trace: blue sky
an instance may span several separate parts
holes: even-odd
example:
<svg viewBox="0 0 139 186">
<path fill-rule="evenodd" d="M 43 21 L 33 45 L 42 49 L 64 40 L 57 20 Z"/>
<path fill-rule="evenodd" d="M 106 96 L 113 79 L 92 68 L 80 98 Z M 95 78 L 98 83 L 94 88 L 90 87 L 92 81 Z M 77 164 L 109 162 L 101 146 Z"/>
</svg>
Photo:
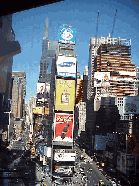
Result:
<svg viewBox="0 0 139 186">
<path fill-rule="evenodd" d="M 15 34 L 15 39 L 19 41 L 21 48 L 22 52 L 13 58 L 13 71 L 25 71 L 27 79 L 26 102 L 36 93 L 37 82 L 39 77 L 39 66 L 41 57 L 42 49 L 42 41 L 44 34 L 44 30 L 46 17 L 50 18 L 49 19 L 49 40 L 58 40 L 58 28 L 64 24 L 69 24 L 76 28 L 76 51 L 78 63 L 78 71 L 83 72 L 84 68 L 88 63 L 89 46 L 90 38 L 96 36 L 96 27 L 98 10 L 99 10 L 99 14 L 98 37 L 107 37 L 113 26 L 113 22 L 116 8 L 117 8 L 117 16 L 116 18 L 113 36 L 115 38 L 119 37 L 123 38 L 131 39 L 131 52 L 132 62 L 139 66 L 139 31 L 139 23 L 138 25 L 139 15 L 138 11 L 139 7 L 139 4 L 137 0 L 89 0 L 85 1 L 81 0 L 73 1 L 75 0 L 66 0 L 68 1 L 60 2 L 20 12 L 13 14 L 13 19 L 12 26 L 14 30 Z"/>
</svg>

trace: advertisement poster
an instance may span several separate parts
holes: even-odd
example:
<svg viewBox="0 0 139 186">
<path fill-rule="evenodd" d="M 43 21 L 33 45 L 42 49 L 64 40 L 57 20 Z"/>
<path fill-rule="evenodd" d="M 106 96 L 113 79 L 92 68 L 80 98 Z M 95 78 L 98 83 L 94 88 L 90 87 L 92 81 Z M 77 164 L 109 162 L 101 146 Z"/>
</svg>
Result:
<svg viewBox="0 0 139 186">
<path fill-rule="evenodd" d="M 126 154 L 125 153 L 121 153 L 121 158 L 120 171 L 124 173 L 125 175 L 126 173 Z"/>
<path fill-rule="evenodd" d="M 73 118 L 73 114 L 68 114 L 62 113 L 64 114 L 60 113 L 56 113 L 55 116 L 55 121 L 54 136 L 54 141 L 64 141 L 73 142 L 73 121 L 74 123 Z"/>
<path fill-rule="evenodd" d="M 39 114 L 37 115 L 41 114 L 39 115 L 43 114 L 43 107 L 36 107 L 34 108 L 33 109 L 33 114 Z"/>
<path fill-rule="evenodd" d="M 75 161 L 75 159 L 76 153 L 55 153 L 54 156 L 54 160 L 57 161 Z"/>
<path fill-rule="evenodd" d="M 37 83 L 37 93 L 36 98 L 37 96 L 36 100 L 36 104 L 39 106 L 39 105 L 42 106 L 43 106 L 43 102 L 49 102 L 50 98 L 50 84 L 48 83 Z M 42 105 L 39 104 L 42 103 Z"/>
<path fill-rule="evenodd" d="M 66 111 L 72 111 L 74 110 L 75 98 L 75 80 L 68 80 L 60 79 L 56 79 L 56 91 L 55 106 L 55 110 Z"/>
<path fill-rule="evenodd" d="M 126 155 L 126 173 L 129 175 L 135 175 L 135 155 Z"/>
<path fill-rule="evenodd" d="M 95 144 L 94 148 L 97 150 L 105 150 L 106 146 L 106 141 L 107 137 L 105 136 L 99 135 L 95 135 Z"/>
<path fill-rule="evenodd" d="M 67 77 L 76 78 L 76 58 L 72 57 L 60 56 L 59 55 L 56 63 L 57 65 L 57 74 L 55 74 L 59 77 Z"/>
<path fill-rule="evenodd" d="M 137 135 L 129 134 L 131 135 L 127 135 L 127 153 L 130 154 L 139 154 L 139 139 Z"/>
<path fill-rule="evenodd" d="M 66 43 L 75 44 L 76 33 L 76 29 L 72 27 L 68 26 L 60 26 L 59 29 L 59 42 Z"/>
<path fill-rule="evenodd" d="M 106 88 L 110 86 L 110 72 L 95 72 L 94 75 L 94 87 L 101 87 Z"/>
<path fill-rule="evenodd" d="M 110 152 L 113 152 L 115 147 L 115 134 L 111 133 L 107 133 L 106 140 L 106 150 Z"/>
<path fill-rule="evenodd" d="M 44 155 L 44 145 L 43 144 L 39 144 L 39 153 L 43 155 Z"/>
<path fill-rule="evenodd" d="M 131 96 L 129 97 L 124 97 L 123 100 L 123 113 L 126 114 L 139 114 L 139 96 Z"/>
<path fill-rule="evenodd" d="M 121 158 L 121 152 L 119 151 L 117 151 L 117 169 L 120 170 Z"/>
<path fill-rule="evenodd" d="M 68 176 L 72 176 L 73 174 L 73 167 L 71 166 L 55 166 L 54 169 L 54 173 L 55 175 L 64 177 Z"/>
</svg>

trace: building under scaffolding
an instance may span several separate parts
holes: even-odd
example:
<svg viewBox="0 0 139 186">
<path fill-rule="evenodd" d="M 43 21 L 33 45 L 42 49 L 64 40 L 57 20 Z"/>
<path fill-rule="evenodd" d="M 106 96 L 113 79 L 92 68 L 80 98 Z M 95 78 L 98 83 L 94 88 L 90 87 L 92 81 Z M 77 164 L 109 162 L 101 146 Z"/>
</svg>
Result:
<svg viewBox="0 0 139 186">
<path fill-rule="evenodd" d="M 110 72 L 109 86 L 107 87 L 107 91 L 102 91 L 103 87 L 101 83 L 101 87 L 97 87 L 97 91 L 96 94 L 102 94 L 102 92 L 106 92 L 110 95 L 116 97 L 131 96 L 135 96 L 136 88 L 137 90 L 136 83 L 136 68 L 135 64 L 132 64 L 131 59 L 131 40 L 127 39 L 121 39 L 119 38 L 117 39 L 109 37 L 107 38 L 102 37 L 101 40 L 97 41 L 98 45 L 95 49 L 94 64 L 94 71 L 97 72 Z M 106 81 L 103 79 L 101 79 L 101 81 Z"/>
</svg>

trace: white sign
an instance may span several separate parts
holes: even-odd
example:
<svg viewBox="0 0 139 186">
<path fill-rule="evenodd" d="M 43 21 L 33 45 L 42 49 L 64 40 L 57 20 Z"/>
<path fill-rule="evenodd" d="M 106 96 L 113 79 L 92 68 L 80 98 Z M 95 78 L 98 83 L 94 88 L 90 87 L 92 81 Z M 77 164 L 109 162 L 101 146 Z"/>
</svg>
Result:
<svg viewBox="0 0 139 186">
<path fill-rule="evenodd" d="M 54 160 L 57 161 L 75 161 L 75 159 L 76 153 L 55 153 L 54 156 Z"/>
<path fill-rule="evenodd" d="M 44 84 L 46 83 L 37 83 L 37 93 L 39 93 L 43 94 L 45 90 L 45 92 L 50 92 L 50 84 L 48 83 Z"/>
<path fill-rule="evenodd" d="M 57 63 L 57 76 L 62 77 L 69 77 L 76 78 L 76 58 L 72 57 L 60 56 L 58 56 Z"/>
<path fill-rule="evenodd" d="M 110 85 L 110 72 L 95 72 L 94 75 L 94 87 L 109 87 Z"/>
</svg>

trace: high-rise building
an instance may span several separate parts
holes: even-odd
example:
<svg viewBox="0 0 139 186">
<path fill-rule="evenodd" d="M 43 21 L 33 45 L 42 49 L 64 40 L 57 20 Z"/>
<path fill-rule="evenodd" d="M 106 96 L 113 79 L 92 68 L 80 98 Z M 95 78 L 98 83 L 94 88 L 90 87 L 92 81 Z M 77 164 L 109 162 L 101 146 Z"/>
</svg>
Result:
<svg viewBox="0 0 139 186">
<path fill-rule="evenodd" d="M 23 118 L 25 117 L 25 105 L 26 89 L 26 72 L 24 72 L 16 71 L 12 73 L 13 82 L 12 93 L 12 99 L 11 110 L 14 115 L 14 118 L 18 117 Z"/>
<path fill-rule="evenodd" d="M 46 22 L 44 34 L 42 45 L 42 54 L 40 62 L 40 69 L 39 78 L 39 82 L 46 82 L 50 83 L 51 77 L 51 72 L 49 72 L 49 67 L 51 64 L 52 58 L 55 58 L 56 51 L 58 48 L 58 42 L 56 41 L 50 41 L 49 38 L 49 31 L 48 33 L 49 27 L 49 22 L 48 18 L 46 18 Z"/>
<path fill-rule="evenodd" d="M 135 65 L 131 61 L 131 40 L 129 39 L 113 38 L 109 37 L 104 37 L 98 38 L 92 37 L 90 40 L 89 56 L 88 71 L 88 75 L 87 104 L 87 129 L 89 134 L 91 135 L 95 130 L 95 125 L 94 123 L 96 119 L 95 118 L 96 111 L 98 111 L 100 107 L 101 103 L 101 97 L 117 97 L 122 98 L 125 96 L 135 96 L 137 91 L 136 80 L 136 69 Z"/>
</svg>

